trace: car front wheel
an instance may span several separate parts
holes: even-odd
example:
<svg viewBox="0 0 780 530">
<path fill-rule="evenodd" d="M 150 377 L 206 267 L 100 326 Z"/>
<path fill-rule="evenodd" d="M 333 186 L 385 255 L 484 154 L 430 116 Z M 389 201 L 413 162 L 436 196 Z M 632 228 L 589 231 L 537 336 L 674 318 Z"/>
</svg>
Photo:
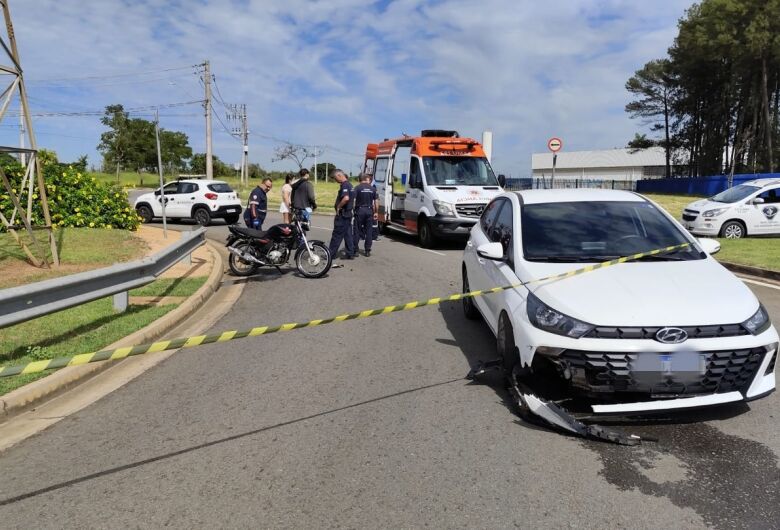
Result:
<svg viewBox="0 0 780 530">
<path fill-rule="evenodd" d="M 507 374 L 511 374 L 519 359 L 517 349 L 515 345 L 514 335 L 512 325 L 508 316 L 505 312 L 502 312 L 498 324 L 498 330 L 496 335 L 497 349 L 497 354 L 502 358 L 504 368 Z"/>
<path fill-rule="evenodd" d="M 745 228 L 743 224 L 737 221 L 727 221 L 722 227 L 720 233 L 721 237 L 729 239 L 737 239 L 742 238 L 746 236 Z"/>
<path fill-rule="evenodd" d="M 136 208 L 136 213 L 141 219 L 143 223 L 151 223 L 154 217 L 152 210 L 149 206 L 145 205 L 141 205 Z"/>
</svg>

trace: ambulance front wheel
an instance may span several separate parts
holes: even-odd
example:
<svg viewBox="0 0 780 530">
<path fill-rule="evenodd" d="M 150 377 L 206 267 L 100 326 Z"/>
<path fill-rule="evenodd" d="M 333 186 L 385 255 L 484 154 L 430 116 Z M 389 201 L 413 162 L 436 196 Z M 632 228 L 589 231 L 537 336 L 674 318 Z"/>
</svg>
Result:
<svg viewBox="0 0 780 530">
<path fill-rule="evenodd" d="M 432 248 L 435 244 L 436 240 L 429 222 L 425 217 L 421 217 L 419 222 L 418 229 L 418 236 L 420 244 L 423 248 Z"/>
</svg>

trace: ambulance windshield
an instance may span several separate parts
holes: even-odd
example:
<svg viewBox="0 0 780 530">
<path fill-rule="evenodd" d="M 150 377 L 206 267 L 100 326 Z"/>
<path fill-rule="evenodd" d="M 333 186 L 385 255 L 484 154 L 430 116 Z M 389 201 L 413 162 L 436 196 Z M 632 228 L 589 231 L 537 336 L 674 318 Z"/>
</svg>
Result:
<svg viewBox="0 0 780 530">
<path fill-rule="evenodd" d="M 485 158 L 481 158 L 461 156 L 443 157 L 423 157 L 424 172 L 427 184 L 435 186 L 453 186 L 457 185 L 474 186 L 499 186 L 498 182 L 494 173 Z"/>
</svg>

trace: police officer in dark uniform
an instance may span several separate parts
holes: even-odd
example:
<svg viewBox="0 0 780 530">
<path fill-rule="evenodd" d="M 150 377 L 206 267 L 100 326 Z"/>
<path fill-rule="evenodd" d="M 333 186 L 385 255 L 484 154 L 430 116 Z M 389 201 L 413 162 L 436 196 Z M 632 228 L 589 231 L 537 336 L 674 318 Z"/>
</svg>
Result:
<svg viewBox="0 0 780 530">
<path fill-rule="evenodd" d="M 360 184 L 354 190 L 354 215 L 355 219 L 354 226 L 354 244 L 355 252 L 359 251 L 359 239 L 365 239 L 365 257 L 370 256 L 373 238 L 373 224 L 377 214 L 375 207 L 378 196 L 376 190 L 370 183 L 371 179 L 370 175 L 364 174 L 360 178 Z"/>
<path fill-rule="evenodd" d="M 353 202 L 353 189 L 346 176 L 341 169 L 336 169 L 331 172 L 331 177 L 337 181 L 340 185 L 335 203 L 336 215 L 334 221 L 334 227 L 329 247 L 331 255 L 336 258 L 343 239 L 346 247 L 346 259 L 350 260 L 355 258 L 356 252 L 352 231 Z"/>
<path fill-rule="evenodd" d="M 244 211 L 244 221 L 248 228 L 252 228 L 258 230 L 262 230 L 262 225 L 267 214 L 267 192 L 271 190 L 272 186 L 272 182 L 270 178 L 265 178 L 257 187 L 253 189 L 250 195 L 247 207 Z"/>
</svg>

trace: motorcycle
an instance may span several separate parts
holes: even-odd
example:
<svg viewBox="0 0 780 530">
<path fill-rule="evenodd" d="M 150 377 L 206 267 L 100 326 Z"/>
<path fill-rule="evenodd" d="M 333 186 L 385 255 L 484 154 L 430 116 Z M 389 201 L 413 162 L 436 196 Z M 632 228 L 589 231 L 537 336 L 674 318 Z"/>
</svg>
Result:
<svg viewBox="0 0 780 530">
<path fill-rule="evenodd" d="M 332 258 L 328 246 L 322 241 L 307 239 L 305 233 L 309 228 L 309 222 L 301 217 L 301 213 L 293 211 L 292 224 L 276 224 L 265 231 L 261 231 L 234 225 L 228 226 L 231 233 L 228 237 L 226 246 L 229 253 L 229 268 L 234 275 L 244 277 L 252 275 L 262 266 L 274 267 L 281 273 L 280 265 L 286 264 L 293 253 L 297 269 L 306 278 L 319 278 L 326 274 L 332 265 Z"/>
</svg>

